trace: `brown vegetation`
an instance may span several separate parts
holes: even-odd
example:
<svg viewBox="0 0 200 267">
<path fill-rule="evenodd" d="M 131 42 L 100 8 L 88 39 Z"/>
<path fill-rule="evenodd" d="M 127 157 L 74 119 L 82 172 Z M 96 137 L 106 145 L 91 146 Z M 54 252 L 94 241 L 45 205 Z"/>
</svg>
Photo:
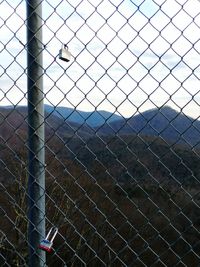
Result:
<svg viewBox="0 0 200 267">
<path fill-rule="evenodd" d="M 60 138 L 53 135 L 48 135 L 46 146 L 46 209 L 47 229 L 54 225 L 60 228 L 55 240 L 53 253 L 47 255 L 47 266 L 53 266 L 117 266 L 187 266 L 194 267 L 199 265 L 200 210 L 199 187 L 199 160 L 198 153 L 180 146 L 172 146 L 162 140 L 144 137 L 126 136 L 111 138 L 92 138 L 85 141 L 64 135 Z M 18 140 L 11 139 L 16 144 L 13 149 L 8 149 L 9 141 L 6 145 L 2 142 L 0 152 L 1 156 L 0 171 L 0 199 L 1 203 L 0 216 L 0 265 L 6 264 L 12 266 L 26 266 L 28 260 L 27 225 L 27 158 L 25 146 L 18 145 Z"/>
</svg>

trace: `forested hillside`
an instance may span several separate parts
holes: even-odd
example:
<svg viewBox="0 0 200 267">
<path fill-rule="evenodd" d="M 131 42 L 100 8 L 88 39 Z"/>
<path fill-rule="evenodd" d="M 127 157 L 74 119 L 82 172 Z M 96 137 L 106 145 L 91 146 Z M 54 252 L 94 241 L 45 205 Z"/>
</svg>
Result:
<svg viewBox="0 0 200 267">
<path fill-rule="evenodd" d="M 100 134 L 87 125 L 81 126 L 74 122 L 68 122 L 51 114 L 46 113 L 46 195 L 47 229 L 52 225 L 58 226 L 59 233 L 55 240 L 54 252 L 47 256 L 48 266 L 62 266 L 64 259 L 67 266 L 81 266 L 81 256 L 88 266 L 102 266 L 99 259 L 103 258 L 108 265 L 120 266 L 121 260 L 128 266 L 134 262 L 134 266 L 141 266 L 140 259 L 148 266 L 153 265 L 156 259 L 155 254 L 168 266 L 175 266 L 184 253 L 182 261 L 186 266 L 198 266 L 198 259 L 192 251 L 199 251 L 199 234 L 200 230 L 199 219 L 199 199 L 200 161 L 198 148 L 193 149 L 187 144 L 165 140 L 161 137 L 135 133 L 110 135 Z M 27 151 L 27 117 L 25 109 L 12 111 L 7 110 L 2 116 L 0 132 L 1 136 L 0 145 L 0 195 L 1 207 L 0 212 L 1 218 L 0 222 L 1 228 L 7 235 L 2 237 L 0 265 L 4 264 L 4 257 L 11 266 L 23 266 L 27 265 L 19 255 L 23 254 L 28 261 L 26 231 L 27 233 L 27 183 L 28 177 L 27 166 L 28 162 Z M 12 242 L 18 250 L 12 251 Z M 20 239 L 19 231 L 24 234 L 24 238 Z M 99 257 L 94 256 L 95 250 Z"/>
</svg>

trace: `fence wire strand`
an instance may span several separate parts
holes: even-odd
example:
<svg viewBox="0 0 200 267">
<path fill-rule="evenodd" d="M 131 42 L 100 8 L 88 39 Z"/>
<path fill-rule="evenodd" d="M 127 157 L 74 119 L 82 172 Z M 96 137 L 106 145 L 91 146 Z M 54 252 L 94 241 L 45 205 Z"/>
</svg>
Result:
<svg viewBox="0 0 200 267">
<path fill-rule="evenodd" d="M 58 232 L 53 243 L 52 253 L 47 252 L 45 266 L 155 266 L 199 266 L 200 210 L 200 125 L 199 118 L 200 106 L 199 102 L 200 56 L 200 2 L 185 0 L 140 0 L 126 1 L 100 0 L 96 1 L 76 0 L 40 0 L 36 9 L 42 6 L 41 26 L 43 33 L 42 41 L 38 39 L 43 61 L 39 66 L 42 70 L 43 88 L 40 92 L 43 99 L 33 106 L 34 113 L 44 100 L 44 113 L 38 115 L 44 119 L 45 135 L 44 147 L 38 149 L 38 153 L 45 148 L 45 188 L 41 188 L 40 182 L 32 172 L 34 182 L 45 194 L 46 202 L 45 207 L 46 233 L 53 227 L 58 227 Z M 0 4 L 0 75 L 1 79 L 0 98 L 0 193 L 1 199 L 0 216 L 0 266 L 28 266 L 30 246 L 38 259 L 41 254 L 33 247 L 28 237 L 28 225 L 33 223 L 28 215 L 30 195 L 28 191 L 28 177 L 30 173 L 28 158 L 31 136 L 27 135 L 30 127 L 28 104 L 33 104 L 28 97 L 27 80 L 30 76 L 30 71 L 27 61 L 28 48 L 31 43 L 27 43 L 26 36 L 29 18 L 26 12 L 26 0 L 2 0 Z M 67 63 L 59 58 L 61 49 L 69 50 L 71 57 Z M 38 225 L 33 224 L 33 228 L 39 236 Z M 33 160 L 40 160 L 34 151 Z M 41 80 L 40 75 L 33 86 Z M 38 125 L 33 136 L 42 125 Z M 36 202 L 33 207 L 40 209 Z"/>
</svg>

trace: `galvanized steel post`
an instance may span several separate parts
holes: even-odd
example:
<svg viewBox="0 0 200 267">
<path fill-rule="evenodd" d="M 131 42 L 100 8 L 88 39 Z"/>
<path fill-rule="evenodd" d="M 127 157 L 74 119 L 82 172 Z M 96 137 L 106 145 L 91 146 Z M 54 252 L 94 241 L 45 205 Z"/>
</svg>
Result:
<svg viewBox="0 0 200 267">
<path fill-rule="evenodd" d="M 45 252 L 38 248 L 41 240 L 45 235 L 45 158 L 44 135 L 44 126 L 43 83 L 43 65 L 42 53 L 43 49 L 42 40 L 42 0 L 26 0 L 27 14 L 27 65 L 28 103 L 28 124 L 29 132 L 28 130 L 29 164 L 29 177 L 28 184 L 29 206 L 28 216 L 29 222 L 28 236 L 29 244 L 29 266 L 34 267 L 38 267 L 45 266 L 46 259 Z"/>
</svg>

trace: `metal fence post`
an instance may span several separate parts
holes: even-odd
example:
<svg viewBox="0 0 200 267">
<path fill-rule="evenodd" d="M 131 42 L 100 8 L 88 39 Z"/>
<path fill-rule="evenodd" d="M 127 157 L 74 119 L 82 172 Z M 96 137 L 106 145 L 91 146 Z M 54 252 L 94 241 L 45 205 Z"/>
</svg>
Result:
<svg viewBox="0 0 200 267">
<path fill-rule="evenodd" d="M 29 205 L 28 217 L 29 221 L 28 237 L 29 241 L 29 266 L 36 267 L 45 266 L 46 259 L 44 251 L 38 249 L 38 245 L 45 234 L 45 162 L 44 139 L 44 116 L 43 93 L 43 84 L 42 49 L 43 51 L 42 42 L 42 4 L 41 0 L 27 0 L 27 52 L 27 58 L 28 68 L 27 72 L 28 78 L 28 116 L 29 138 L 29 179 L 28 183 Z"/>
</svg>

